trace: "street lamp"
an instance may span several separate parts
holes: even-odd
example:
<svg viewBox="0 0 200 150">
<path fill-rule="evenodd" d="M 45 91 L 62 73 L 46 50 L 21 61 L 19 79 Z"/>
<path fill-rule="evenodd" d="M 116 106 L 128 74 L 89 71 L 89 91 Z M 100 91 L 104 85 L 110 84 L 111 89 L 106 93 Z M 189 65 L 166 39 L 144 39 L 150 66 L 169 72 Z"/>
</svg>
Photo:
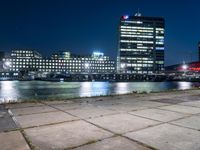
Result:
<svg viewBox="0 0 200 150">
<path fill-rule="evenodd" d="M 188 65 L 184 64 L 183 63 L 182 68 L 184 72 L 184 74 L 182 75 L 186 76 L 186 72 L 188 68 Z"/>
<path fill-rule="evenodd" d="M 188 68 L 188 67 L 185 63 L 182 67 L 183 70 L 187 70 Z"/>
</svg>

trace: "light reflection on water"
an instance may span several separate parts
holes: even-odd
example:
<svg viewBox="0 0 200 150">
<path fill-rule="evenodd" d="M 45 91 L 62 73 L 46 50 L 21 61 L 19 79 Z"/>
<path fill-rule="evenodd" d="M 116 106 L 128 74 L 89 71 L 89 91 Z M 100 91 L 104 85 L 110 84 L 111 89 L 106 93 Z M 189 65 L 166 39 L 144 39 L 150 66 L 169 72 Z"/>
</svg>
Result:
<svg viewBox="0 0 200 150">
<path fill-rule="evenodd" d="M 110 94 L 108 88 L 109 90 L 109 83 L 107 82 L 85 82 L 81 83 L 81 84 L 79 92 L 80 97 L 89 97 L 99 95 L 108 95 Z"/>
<path fill-rule="evenodd" d="M 61 99 L 65 99 L 75 97 L 86 97 L 103 95 L 118 94 L 122 94 L 129 93 L 134 91 L 141 92 L 162 91 L 172 89 L 177 89 L 182 90 L 189 89 L 193 87 L 199 87 L 200 85 L 199 83 L 181 82 L 117 82 L 119 83 L 113 82 L 55 82 L 33 81 L 0 81 L 0 103 L 3 102 L 18 100 L 27 100 L 40 99 L 38 100 L 54 99 L 58 100 Z"/>
<path fill-rule="evenodd" d="M 17 81 L 4 81 L 0 82 L 0 103 L 3 102 L 7 102 L 5 101 L 10 100 L 14 98 L 17 99 L 18 95 L 18 91 L 16 87 L 15 89 L 16 82 L 19 82 Z"/>
<path fill-rule="evenodd" d="M 179 84 L 178 89 L 183 90 L 190 89 L 192 87 L 192 83 L 190 82 L 180 82 L 179 81 L 178 86 Z"/>
<path fill-rule="evenodd" d="M 115 91 L 116 93 L 114 94 L 125 94 L 130 92 L 128 87 L 128 83 L 124 82 L 120 83 L 116 83 L 118 84 L 115 83 L 116 88 L 115 87 Z"/>
</svg>

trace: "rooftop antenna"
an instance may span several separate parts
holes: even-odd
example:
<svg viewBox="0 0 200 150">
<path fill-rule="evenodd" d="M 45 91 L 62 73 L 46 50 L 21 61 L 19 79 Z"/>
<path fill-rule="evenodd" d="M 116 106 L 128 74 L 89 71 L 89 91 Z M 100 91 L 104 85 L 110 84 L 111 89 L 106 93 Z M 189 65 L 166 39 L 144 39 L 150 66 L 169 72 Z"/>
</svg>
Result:
<svg viewBox="0 0 200 150">
<path fill-rule="evenodd" d="M 139 7 L 138 10 L 136 14 L 135 15 L 135 16 L 140 17 L 141 15 Z"/>
</svg>

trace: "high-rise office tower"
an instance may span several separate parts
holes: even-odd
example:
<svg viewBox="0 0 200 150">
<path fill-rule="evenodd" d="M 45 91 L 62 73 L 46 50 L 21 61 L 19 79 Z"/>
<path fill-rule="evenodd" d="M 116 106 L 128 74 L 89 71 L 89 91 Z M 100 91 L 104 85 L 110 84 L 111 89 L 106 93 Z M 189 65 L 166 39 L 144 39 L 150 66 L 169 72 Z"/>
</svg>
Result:
<svg viewBox="0 0 200 150">
<path fill-rule="evenodd" d="M 142 16 L 139 12 L 133 16 L 122 16 L 120 20 L 119 33 L 118 57 L 117 60 L 117 69 L 118 73 L 137 74 L 146 74 L 159 73 L 163 71 L 164 69 L 164 52 L 165 48 L 164 43 L 164 34 L 165 22 L 164 18 L 154 17 L 146 17 Z"/>
</svg>

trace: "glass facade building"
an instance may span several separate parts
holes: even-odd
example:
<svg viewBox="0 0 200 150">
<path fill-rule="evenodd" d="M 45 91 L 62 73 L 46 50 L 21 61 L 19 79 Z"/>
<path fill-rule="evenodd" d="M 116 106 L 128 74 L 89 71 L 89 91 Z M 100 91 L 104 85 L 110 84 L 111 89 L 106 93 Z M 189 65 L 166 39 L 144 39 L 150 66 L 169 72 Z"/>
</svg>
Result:
<svg viewBox="0 0 200 150">
<path fill-rule="evenodd" d="M 10 56 L 11 57 L 5 58 L 3 60 L 3 66 L 4 70 L 9 71 L 27 71 L 48 72 L 64 72 L 69 74 L 73 74 L 92 73 L 90 74 L 97 73 L 114 73 L 115 71 L 115 61 L 110 60 L 108 56 L 104 56 L 104 54 L 99 52 L 95 52 L 94 51 L 92 55 L 85 56 L 81 55 L 76 55 L 72 54 L 69 52 L 62 51 L 62 52 L 55 53 L 50 57 L 52 58 L 43 58 L 39 53 L 35 51 L 25 50 L 13 50 Z"/>
<path fill-rule="evenodd" d="M 164 42 L 165 22 L 163 18 L 153 17 L 144 17 L 139 13 L 138 13 L 134 16 L 122 16 L 120 20 L 119 31 L 118 53 L 117 62 L 117 72 L 119 73 L 132 74 L 148 74 L 159 73 L 163 71 L 164 71 L 164 51 L 165 49 Z"/>
</svg>

